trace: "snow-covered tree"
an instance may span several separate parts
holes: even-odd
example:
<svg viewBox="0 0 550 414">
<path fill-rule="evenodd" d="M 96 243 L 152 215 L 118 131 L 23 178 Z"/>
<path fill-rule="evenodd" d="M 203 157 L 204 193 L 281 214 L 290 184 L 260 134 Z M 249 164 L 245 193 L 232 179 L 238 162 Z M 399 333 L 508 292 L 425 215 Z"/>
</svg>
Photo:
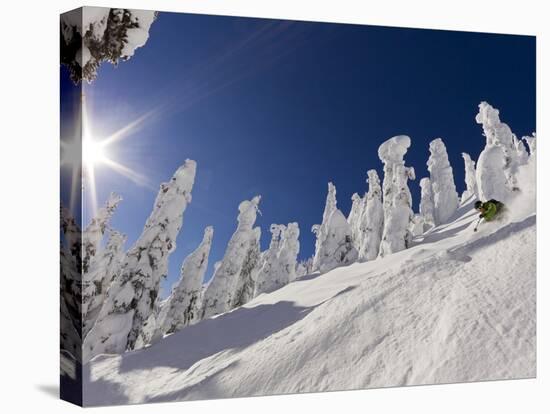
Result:
<svg viewBox="0 0 550 414">
<path fill-rule="evenodd" d="M 420 214 L 423 225 L 423 232 L 424 232 L 435 226 L 434 213 L 435 209 L 431 181 L 429 177 L 425 177 L 420 180 L 421 194 L 421 199 L 419 209 Z"/>
<path fill-rule="evenodd" d="M 61 349 L 71 354 L 77 361 L 81 361 L 82 339 L 82 290 L 81 286 L 82 282 L 82 234 L 79 226 L 70 211 L 62 205 L 60 213 L 60 223 L 62 238 L 62 243 L 60 252 L 60 339 Z"/>
<path fill-rule="evenodd" d="M 529 151 L 530 156 L 531 156 L 535 155 L 536 151 L 536 133 L 534 133 L 530 136 L 526 136 L 522 137 L 522 140 L 528 145 Z"/>
<path fill-rule="evenodd" d="M 409 229 L 413 216 L 412 207 L 412 197 L 407 183 L 409 179 L 415 179 L 414 169 L 410 167 L 405 167 L 403 158 L 411 144 L 409 136 L 401 135 L 393 137 L 386 141 L 379 147 L 378 154 L 384 165 L 383 198 L 384 216 L 384 228 L 380 248 L 379 255 L 384 256 L 407 248 L 412 238 Z"/>
<path fill-rule="evenodd" d="M 326 224 L 326 235 L 321 244 L 319 251 L 319 269 L 320 273 L 325 273 L 335 268 L 348 265 L 357 261 L 358 257 L 358 253 L 352 242 L 351 228 L 344 215 L 339 209 L 335 209 L 331 214 Z"/>
<path fill-rule="evenodd" d="M 394 195 L 396 189 L 394 176 L 396 167 L 400 165 L 404 165 L 404 156 L 411 144 L 410 138 L 404 135 L 400 135 L 391 138 L 381 144 L 378 150 L 379 159 L 383 162 L 384 166 L 383 170 L 384 174 L 383 185 L 383 203 L 385 217 L 389 214 L 393 203 Z"/>
<path fill-rule="evenodd" d="M 288 223 L 282 235 L 282 240 L 279 253 L 279 267 L 282 275 L 281 279 L 283 284 L 290 283 L 296 279 L 296 274 L 297 258 L 300 249 L 299 236 L 300 232 L 298 223 L 292 222 L 293 223 Z"/>
<path fill-rule="evenodd" d="M 536 206 L 537 189 L 536 186 L 537 179 L 536 168 L 537 157 L 536 148 L 536 135 L 534 132 L 531 136 L 525 136 L 521 139 L 528 145 L 529 151 L 527 162 L 525 164 L 518 167 L 517 179 L 519 183 L 521 183 L 522 200 L 523 207 Z"/>
<path fill-rule="evenodd" d="M 241 271 L 237 279 L 234 287 L 230 305 L 230 309 L 236 308 L 241 306 L 253 299 L 255 294 L 256 274 L 260 262 L 261 252 L 260 243 L 261 231 L 260 227 L 255 227 L 252 233 Z"/>
<path fill-rule="evenodd" d="M 186 257 L 181 267 L 180 278 L 174 287 L 167 301 L 162 307 L 162 313 L 166 315 L 162 320 L 161 329 L 164 334 L 175 332 L 198 321 L 200 316 L 202 284 L 205 272 L 208 266 L 208 259 L 211 247 L 213 235 L 213 228 L 210 226 L 205 229 L 203 238 L 198 248 Z"/>
<path fill-rule="evenodd" d="M 297 278 L 308 275 L 312 273 L 313 273 L 313 257 L 309 257 L 308 259 L 300 261 L 301 262 L 297 263 L 296 270 L 296 276 Z"/>
<path fill-rule="evenodd" d="M 297 257 L 299 250 L 299 228 L 297 223 L 289 223 L 287 226 L 274 224 L 271 225 L 272 239 L 269 248 L 262 256 L 262 262 L 261 267 L 258 272 L 255 296 L 260 294 L 274 291 L 293 281 L 296 277 Z"/>
<path fill-rule="evenodd" d="M 261 254 L 260 264 L 257 272 L 256 279 L 255 296 L 272 290 L 272 284 L 274 280 L 277 269 L 276 263 L 278 259 L 278 255 L 281 242 L 281 238 L 282 234 L 285 229 L 285 225 L 275 224 L 271 224 L 270 229 L 271 235 L 271 240 L 268 249 Z"/>
<path fill-rule="evenodd" d="M 382 202 L 382 190 L 379 177 L 375 169 L 367 171 L 368 176 L 367 181 L 369 188 L 364 201 L 364 207 L 360 219 L 359 230 L 360 228 L 359 259 L 361 261 L 373 260 L 378 256 L 384 224 L 384 214 Z"/>
<path fill-rule="evenodd" d="M 60 213 L 60 225 L 63 237 L 62 242 L 62 250 L 66 251 L 69 255 L 74 257 L 77 263 L 79 272 L 81 271 L 82 253 L 82 232 L 73 215 L 65 206 L 61 206 Z"/>
<path fill-rule="evenodd" d="M 328 182 L 328 191 L 321 225 L 315 225 L 312 227 L 312 231 L 316 236 L 315 254 L 313 261 L 313 270 L 319 270 L 320 266 L 320 259 L 321 261 L 320 252 L 321 246 L 326 238 L 327 234 L 328 221 L 331 215 L 336 209 L 336 189 L 332 182 Z"/>
<path fill-rule="evenodd" d="M 480 155 L 477 163 L 476 178 L 480 198 L 484 200 L 492 199 L 507 200 L 515 192 L 520 190 L 516 175 L 520 166 L 527 161 L 525 147 L 522 141 L 517 139 L 507 124 L 500 121 L 499 111 L 486 102 L 480 102 L 479 111 L 476 117 L 476 122 L 482 125 L 484 134 L 486 138 L 486 146 Z"/>
<path fill-rule="evenodd" d="M 312 226 L 312 231 L 316 236 L 315 254 L 313 260 L 313 270 L 324 273 L 336 267 L 349 264 L 357 260 L 357 249 L 354 247 L 352 237 L 352 230 L 346 218 L 341 211 L 337 209 L 336 194 L 336 189 L 334 185 L 329 182 L 327 196 L 324 210 L 322 224 Z"/>
<path fill-rule="evenodd" d="M 255 286 L 250 286 L 243 282 L 252 283 L 253 270 L 250 266 L 260 258 L 256 257 L 257 242 L 260 231 L 253 228 L 258 211 L 258 207 L 261 197 L 257 196 L 250 200 L 246 200 L 240 203 L 237 229 L 231 237 L 222 260 L 205 290 L 203 304 L 203 318 L 207 318 L 230 310 L 240 300 L 238 296 L 243 296 L 246 287 L 248 293 L 252 288 L 252 294 Z"/>
<path fill-rule="evenodd" d="M 361 216 L 362 218 L 365 202 L 366 201 L 355 192 L 352 196 L 352 206 L 347 220 L 352 230 L 352 240 L 357 250 L 359 251 L 360 247 L 361 231 L 360 226 Z"/>
<path fill-rule="evenodd" d="M 94 7 L 83 7 L 61 15 L 60 27 L 61 35 L 61 63 L 67 66 L 75 83 L 85 80 L 91 82 L 96 78 L 98 68 L 103 61 L 117 65 L 120 60 L 127 60 L 133 56 L 136 49 L 142 46 L 147 42 L 149 35 L 149 30 L 157 15 L 155 11 Z"/>
<path fill-rule="evenodd" d="M 112 230 L 108 241 L 104 249 L 100 252 L 99 257 L 93 260 L 88 273 L 83 276 L 82 312 L 83 316 L 82 326 L 83 328 L 83 336 L 85 337 L 94 324 L 105 299 L 106 293 L 112 282 L 118 274 L 125 254 L 124 247 L 127 237 L 123 234 L 117 231 Z"/>
<path fill-rule="evenodd" d="M 425 231 L 425 224 L 423 218 L 421 214 L 414 214 L 412 219 L 410 223 L 409 232 L 411 233 L 412 237 L 414 237 L 422 235 Z"/>
<path fill-rule="evenodd" d="M 464 160 L 465 168 L 465 179 L 466 189 L 463 193 L 461 197 L 461 201 L 464 202 L 471 197 L 477 197 L 478 192 L 477 189 L 476 173 L 475 166 L 475 161 L 473 161 L 468 153 L 461 153 Z"/>
<path fill-rule="evenodd" d="M 111 284 L 95 324 L 84 340 L 85 361 L 100 353 L 120 353 L 148 343 L 156 329 L 155 314 L 161 279 L 167 275 L 169 254 L 175 250 L 175 240 L 182 226 L 183 216 L 187 206 L 191 201 L 191 193 L 195 179 L 196 161 L 186 160 L 185 164 L 178 169 L 170 181 L 162 184 L 154 204 L 153 210 L 146 223 L 142 234 L 126 255 L 119 275 Z"/>
<path fill-rule="evenodd" d="M 105 205 L 100 209 L 82 234 L 82 261 L 83 273 L 87 273 L 91 262 L 99 249 L 109 222 L 122 198 L 118 194 L 111 193 Z"/>
<path fill-rule="evenodd" d="M 427 164 L 432 188 L 434 205 L 434 216 L 435 224 L 438 225 L 448 221 L 458 208 L 459 200 L 454 181 L 452 168 L 450 165 L 445 145 L 441 139 L 437 138 L 431 142 L 429 146 L 430 154 Z"/>
</svg>

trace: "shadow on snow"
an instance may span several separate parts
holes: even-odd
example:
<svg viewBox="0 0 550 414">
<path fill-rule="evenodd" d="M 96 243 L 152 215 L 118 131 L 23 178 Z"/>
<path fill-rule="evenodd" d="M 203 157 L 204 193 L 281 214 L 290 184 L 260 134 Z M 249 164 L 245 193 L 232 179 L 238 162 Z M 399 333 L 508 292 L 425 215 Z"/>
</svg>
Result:
<svg viewBox="0 0 550 414">
<path fill-rule="evenodd" d="M 172 367 L 182 371 L 188 369 L 197 362 L 223 351 L 243 349 L 256 343 L 292 325 L 307 316 L 317 305 L 310 307 L 295 306 L 294 302 L 283 301 L 273 304 L 265 304 L 252 307 L 241 307 L 232 311 L 185 328 L 181 331 L 171 335 L 143 350 L 127 353 L 123 356 L 118 373 L 125 373 L 133 370 L 150 369 L 158 367 Z M 143 358 L 142 352 L 147 352 L 147 358 Z"/>
</svg>

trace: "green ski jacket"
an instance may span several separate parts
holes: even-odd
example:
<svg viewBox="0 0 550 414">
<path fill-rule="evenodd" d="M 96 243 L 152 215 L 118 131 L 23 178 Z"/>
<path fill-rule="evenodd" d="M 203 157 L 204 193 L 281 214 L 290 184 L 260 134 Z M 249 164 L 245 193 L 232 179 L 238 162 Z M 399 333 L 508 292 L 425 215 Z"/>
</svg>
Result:
<svg viewBox="0 0 550 414">
<path fill-rule="evenodd" d="M 480 216 L 482 218 L 487 221 L 489 221 L 493 220 L 499 211 L 500 210 L 499 206 L 495 203 L 491 201 L 486 201 L 488 202 L 483 203 L 482 207 L 484 211 Z"/>
</svg>

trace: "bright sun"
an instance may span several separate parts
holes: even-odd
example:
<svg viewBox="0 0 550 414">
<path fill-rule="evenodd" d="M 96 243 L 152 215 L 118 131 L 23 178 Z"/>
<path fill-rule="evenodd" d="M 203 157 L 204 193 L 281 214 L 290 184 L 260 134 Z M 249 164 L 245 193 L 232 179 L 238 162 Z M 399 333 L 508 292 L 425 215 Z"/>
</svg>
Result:
<svg viewBox="0 0 550 414">
<path fill-rule="evenodd" d="M 127 124 L 112 134 L 100 140 L 96 139 L 90 128 L 91 123 L 87 113 L 85 102 L 82 99 L 82 110 L 78 124 L 81 128 L 77 130 L 72 140 L 61 141 L 61 164 L 72 169 L 70 205 L 71 211 L 76 203 L 78 191 L 86 191 L 93 213 L 97 208 L 96 179 L 95 174 L 97 167 L 107 168 L 120 174 L 139 185 L 151 187 L 145 177 L 114 159 L 108 150 L 111 145 L 131 135 L 131 132 L 136 131 L 140 126 L 152 113 L 147 113 Z M 78 139 L 81 132 L 81 140 Z"/>
<path fill-rule="evenodd" d="M 107 158 L 102 143 L 98 142 L 91 137 L 85 137 L 83 140 L 83 149 L 82 153 L 83 161 L 84 166 L 89 169 L 94 167 L 99 164 L 103 163 Z"/>
</svg>

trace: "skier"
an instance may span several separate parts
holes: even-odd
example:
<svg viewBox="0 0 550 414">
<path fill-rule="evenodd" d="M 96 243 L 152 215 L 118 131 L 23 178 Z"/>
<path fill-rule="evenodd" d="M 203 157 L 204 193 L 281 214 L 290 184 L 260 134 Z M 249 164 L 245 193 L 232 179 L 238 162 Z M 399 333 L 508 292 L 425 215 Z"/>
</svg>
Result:
<svg viewBox="0 0 550 414">
<path fill-rule="evenodd" d="M 488 222 L 491 221 L 500 216 L 505 207 L 503 203 L 494 199 L 484 202 L 479 200 L 475 202 L 474 206 L 476 210 L 480 212 L 478 224 L 483 219 Z M 477 227 L 473 231 L 477 231 Z"/>
</svg>

